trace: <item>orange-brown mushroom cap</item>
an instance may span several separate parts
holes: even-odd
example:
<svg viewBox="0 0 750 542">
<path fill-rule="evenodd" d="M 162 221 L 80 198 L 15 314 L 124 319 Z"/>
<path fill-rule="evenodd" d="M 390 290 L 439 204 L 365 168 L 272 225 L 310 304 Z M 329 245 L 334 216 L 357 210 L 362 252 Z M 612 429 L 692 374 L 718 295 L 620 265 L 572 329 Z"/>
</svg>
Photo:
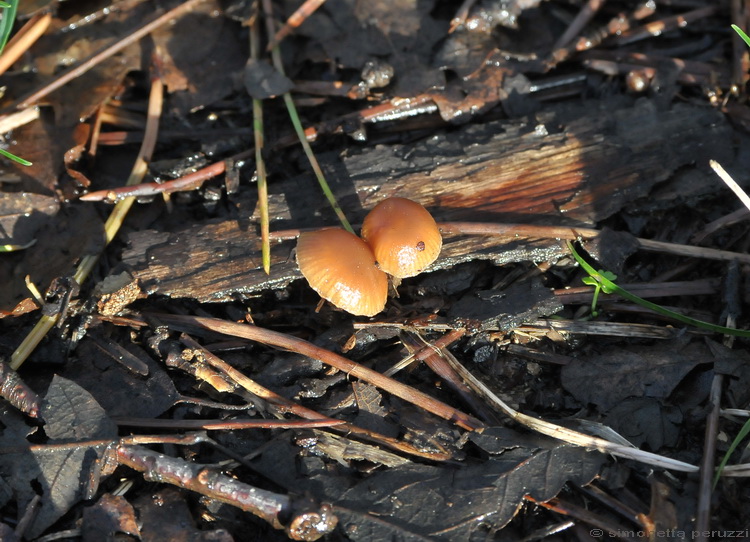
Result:
<svg viewBox="0 0 750 542">
<path fill-rule="evenodd" d="M 404 198 L 393 197 L 385 200 L 375 206 L 365 219 L 362 228 L 362 237 L 371 247 L 381 270 L 399 278 L 415 276 L 436 260 L 442 247 L 442 238 L 436 223 L 428 211 L 420 204 Z"/>
<path fill-rule="evenodd" d="M 322 297 L 342 309 L 354 315 L 373 316 L 383 310 L 387 299 L 388 283 L 387 277 L 376 265 L 374 256 L 369 246 L 357 236 L 342 229 L 334 228 L 301 234 L 298 240 L 296 256 L 300 270 L 312 288 Z"/>
</svg>

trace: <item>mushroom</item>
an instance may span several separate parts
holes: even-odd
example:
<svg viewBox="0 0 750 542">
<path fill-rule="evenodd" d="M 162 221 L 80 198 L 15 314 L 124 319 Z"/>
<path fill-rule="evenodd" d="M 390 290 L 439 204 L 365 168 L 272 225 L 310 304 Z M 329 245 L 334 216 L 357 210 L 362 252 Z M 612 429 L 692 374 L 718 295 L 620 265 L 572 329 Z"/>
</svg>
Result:
<svg viewBox="0 0 750 542">
<path fill-rule="evenodd" d="M 311 232 L 303 233 L 299 236 L 296 253 L 297 261 L 301 272 L 311 286 L 320 296 L 342 309 L 354 315 L 373 316 L 383 310 L 387 299 L 388 283 L 387 277 L 376 265 L 375 258 L 371 249 L 364 241 L 355 235 L 339 228 L 332 228 Z"/>
<path fill-rule="evenodd" d="M 437 259 L 442 246 L 442 238 L 436 223 L 428 211 L 420 204 L 404 198 L 391 197 L 376 205 L 366 217 L 363 224 L 361 234 L 366 243 L 371 247 L 380 269 L 396 278 L 403 278 L 415 276 Z"/>
</svg>

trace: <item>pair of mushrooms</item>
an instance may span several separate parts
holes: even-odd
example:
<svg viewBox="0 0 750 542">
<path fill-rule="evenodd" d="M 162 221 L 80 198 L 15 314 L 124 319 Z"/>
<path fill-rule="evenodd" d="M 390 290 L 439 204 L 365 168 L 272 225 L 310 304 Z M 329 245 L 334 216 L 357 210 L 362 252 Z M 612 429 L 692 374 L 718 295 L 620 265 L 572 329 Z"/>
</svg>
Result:
<svg viewBox="0 0 750 542">
<path fill-rule="evenodd" d="M 311 286 L 320 296 L 342 309 L 354 315 L 372 316 L 384 310 L 388 291 L 388 274 L 399 279 L 417 275 L 438 258 L 442 245 L 442 238 L 436 223 L 428 211 L 420 204 L 404 198 L 393 197 L 382 201 L 366 216 L 362 227 L 361 238 L 340 228 L 326 229 L 300 234 L 297 247 L 297 261 L 301 272 Z"/>
</svg>

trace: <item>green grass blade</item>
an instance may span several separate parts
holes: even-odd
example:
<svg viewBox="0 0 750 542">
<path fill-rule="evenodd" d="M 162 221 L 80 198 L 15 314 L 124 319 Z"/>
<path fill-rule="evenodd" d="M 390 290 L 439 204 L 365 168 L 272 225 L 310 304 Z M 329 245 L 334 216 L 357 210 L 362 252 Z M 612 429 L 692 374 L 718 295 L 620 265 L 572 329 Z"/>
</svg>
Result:
<svg viewBox="0 0 750 542">
<path fill-rule="evenodd" d="M 698 320 L 670 310 L 639 297 L 620 287 L 606 277 L 607 271 L 597 271 L 586 262 L 576 251 L 572 243 L 568 241 L 568 247 L 573 257 L 586 272 L 595 280 L 599 283 L 605 292 L 616 294 L 654 312 L 692 326 L 710 331 L 727 335 L 750 338 L 750 330 L 745 330 L 730 328 Z"/>
<path fill-rule="evenodd" d="M 0 6 L 4 10 L 2 13 L 2 18 L 0 21 L 0 53 L 4 48 L 12 31 L 14 23 L 18 4 L 18 0 L 13 0 L 4 3 L 8 6 Z"/>
<path fill-rule="evenodd" d="M 344 228 L 351 233 L 355 233 L 352 227 L 344 214 L 328 184 L 305 134 L 304 129 L 297 113 L 296 107 L 290 93 L 286 92 L 283 96 L 284 101 L 296 133 L 321 188 L 328 201 L 338 218 Z M 264 0 L 263 5 L 265 11 L 266 21 L 269 36 L 273 36 L 275 33 L 272 20 L 272 5 L 270 0 Z M 279 73 L 284 74 L 280 51 L 278 46 L 274 46 L 271 50 L 272 61 L 274 66 Z"/>
<path fill-rule="evenodd" d="M 345 229 L 351 233 L 355 233 L 352 227 L 344 214 L 328 184 L 305 134 L 290 93 L 285 93 L 283 97 L 292 122 L 300 142 L 322 190 L 337 216 Z"/>
<path fill-rule="evenodd" d="M 718 467 L 713 482 L 713 487 L 715 488 L 722 473 L 731 455 L 741 442 L 750 432 L 750 419 L 745 422 L 745 423 L 731 444 Z"/>
<path fill-rule="evenodd" d="M 4 156 L 22 165 L 27 166 L 31 166 L 33 162 L 30 162 L 7 151 L 3 149 L 0 149 L 0 155 Z"/>
<path fill-rule="evenodd" d="M 733 24 L 731 26 L 739 36 L 743 39 L 746 44 L 750 47 L 750 37 L 741 29 L 737 26 Z"/>
<path fill-rule="evenodd" d="M 0 9 L 2 9 L 2 19 L 0 19 L 0 53 L 3 50 L 8 40 L 13 28 L 18 4 L 18 0 L 12 0 L 9 2 L 0 2 Z M 0 155 L 4 156 L 24 166 L 30 166 L 32 163 L 0 148 Z"/>
</svg>

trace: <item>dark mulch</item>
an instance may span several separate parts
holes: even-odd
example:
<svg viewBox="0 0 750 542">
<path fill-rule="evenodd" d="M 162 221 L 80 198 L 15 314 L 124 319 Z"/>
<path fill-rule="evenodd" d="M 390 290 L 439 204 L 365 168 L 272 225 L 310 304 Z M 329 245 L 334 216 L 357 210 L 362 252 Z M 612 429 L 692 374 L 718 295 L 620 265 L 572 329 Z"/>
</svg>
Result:
<svg viewBox="0 0 750 542">
<path fill-rule="evenodd" d="M 33 119 L 6 125 L 5 149 L 33 162 L 29 168 L 3 159 L 0 198 L 1 241 L 14 250 L 0 254 L 0 450 L 0 540 L 314 540 L 482 540 L 749 539 L 750 510 L 741 468 L 728 469 L 713 488 L 714 470 L 743 426 L 750 397 L 748 339 L 698 329 L 603 292 L 592 312 L 593 294 L 566 241 L 635 294 L 698 320 L 744 329 L 750 242 L 748 212 L 708 165 L 715 159 L 744 187 L 748 184 L 747 48 L 729 26 L 750 26 L 738 3 L 685 0 L 645 3 L 513 0 L 477 2 L 328 0 L 282 41 L 282 75 L 266 53 L 268 9 L 251 2 L 69 2 L 20 6 L 16 27 L 49 9 L 52 21 L 40 39 L 2 77 L 4 122 L 25 111 Z M 388 197 L 405 197 L 425 205 L 441 226 L 444 249 L 425 273 L 393 283 L 385 310 L 372 318 L 353 316 L 321 301 L 298 271 L 293 248 L 298 232 L 340 224 L 297 140 L 281 95 L 290 90 L 319 164 L 343 212 L 357 230 L 370 209 Z M 111 243 L 105 244 L 105 225 L 142 145 L 153 80 L 165 89 L 156 145 L 136 201 Z M 263 269 L 253 98 L 262 109 L 270 223 L 270 274 Z M 115 42 L 124 47 L 57 89 L 46 86 Z M 53 323 L 36 348 L 19 347 L 40 319 Z M 122 41 L 174 8 L 177 16 L 128 44 Z M 276 1 L 272 18 L 284 22 L 301 2 Z M 81 259 L 102 254 L 80 285 L 73 278 Z M 249 52 L 253 34 L 260 42 L 257 61 Z M 728 465 L 745 462 L 742 443 Z"/>
</svg>

